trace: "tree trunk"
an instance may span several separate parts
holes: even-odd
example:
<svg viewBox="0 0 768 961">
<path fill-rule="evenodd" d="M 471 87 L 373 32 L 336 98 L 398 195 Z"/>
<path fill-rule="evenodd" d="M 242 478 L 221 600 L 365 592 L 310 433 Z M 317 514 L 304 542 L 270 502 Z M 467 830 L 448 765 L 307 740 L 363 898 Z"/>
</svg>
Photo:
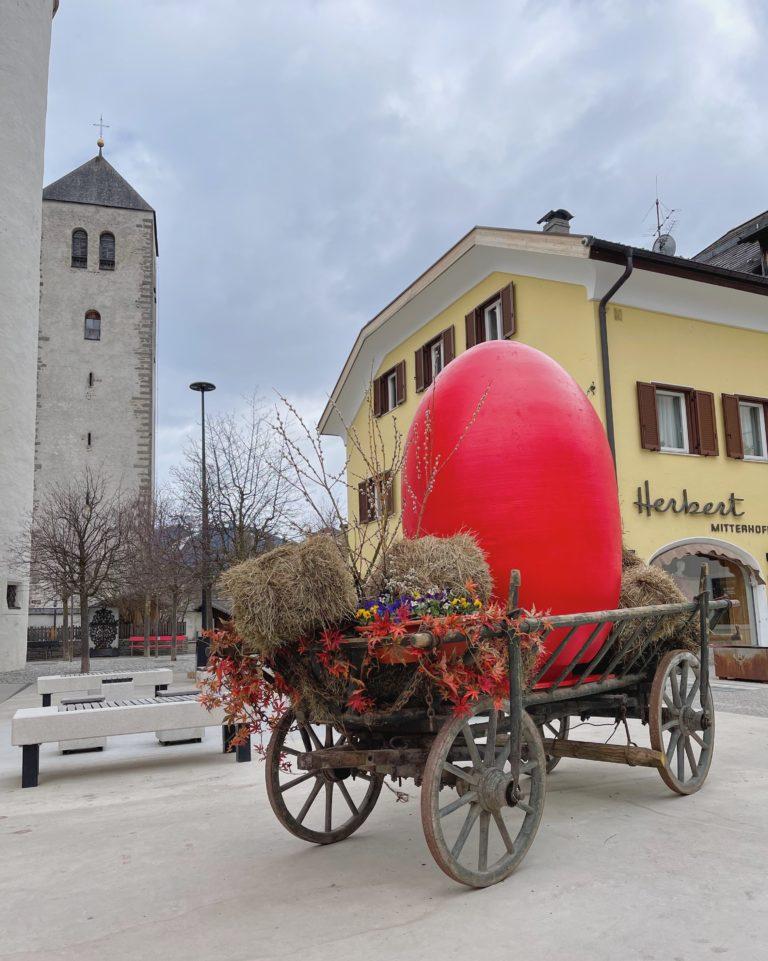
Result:
<svg viewBox="0 0 768 961">
<path fill-rule="evenodd" d="M 69 617 L 69 597 L 65 595 L 62 599 L 62 605 L 63 609 L 62 616 L 62 652 L 63 658 L 67 661 L 73 660 L 73 650 L 70 644 Z"/>
<path fill-rule="evenodd" d="M 145 657 L 149 655 L 150 614 L 150 599 L 148 593 L 145 597 L 143 622 L 144 648 L 144 655 Z"/>
<path fill-rule="evenodd" d="M 80 601 L 81 641 L 81 673 L 88 673 L 90 669 L 89 630 L 89 600 L 87 591 L 85 585 L 81 582 L 79 595 Z"/>
<path fill-rule="evenodd" d="M 173 593 L 171 607 L 171 632 L 172 636 L 171 649 L 171 660 L 176 662 L 177 658 L 177 612 L 178 605 L 176 595 Z"/>
</svg>

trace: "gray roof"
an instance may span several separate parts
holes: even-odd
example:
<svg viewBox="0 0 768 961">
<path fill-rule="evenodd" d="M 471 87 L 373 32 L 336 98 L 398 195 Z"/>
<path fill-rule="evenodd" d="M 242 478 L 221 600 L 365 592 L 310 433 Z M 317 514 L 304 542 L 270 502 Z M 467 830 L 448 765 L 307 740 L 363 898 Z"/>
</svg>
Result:
<svg viewBox="0 0 768 961">
<path fill-rule="evenodd" d="M 100 153 L 68 174 L 43 189 L 43 200 L 90 204 L 101 206 L 150 211 L 154 210 L 130 185 Z"/>
<path fill-rule="evenodd" d="M 759 235 L 765 237 L 768 230 L 768 210 L 732 229 L 694 256 L 693 260 L 736 271 L 753 274 L 761 274 L 761 246 Z M 767 241 L 763 239 L 764 247 Z"/>
</svg>

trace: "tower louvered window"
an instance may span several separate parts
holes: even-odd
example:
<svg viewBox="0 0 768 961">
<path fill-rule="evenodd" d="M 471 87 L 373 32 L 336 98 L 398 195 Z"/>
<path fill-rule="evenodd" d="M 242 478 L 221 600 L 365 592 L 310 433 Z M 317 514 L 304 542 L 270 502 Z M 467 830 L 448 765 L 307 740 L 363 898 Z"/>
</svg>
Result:
<svg viewBox="0 0 768 961">
<path fill-rule="evenodd" d="M 115 236 L 110 232 L 104 232 L 100 235 L 99 246 L 99 266 L 100 270 L 114 270 L 115 266 Z"/>
<path fill-rule="evenodd" d="M 78 268 L 87 268 L 87 251 L 88 245 L 87 232 L 83 229 L 79 228 L 74 230 L 72 234 L 71 251 L 71 266 Z"/>
<path fill-rule="evenodd" d="M 85 324 L 84 335 L 85 339 L 94 340 L 100 340 L 101 328 L 101 318 L 99 312 L 95 310 L 88 310 L 85 315 Z"/>
</svg>

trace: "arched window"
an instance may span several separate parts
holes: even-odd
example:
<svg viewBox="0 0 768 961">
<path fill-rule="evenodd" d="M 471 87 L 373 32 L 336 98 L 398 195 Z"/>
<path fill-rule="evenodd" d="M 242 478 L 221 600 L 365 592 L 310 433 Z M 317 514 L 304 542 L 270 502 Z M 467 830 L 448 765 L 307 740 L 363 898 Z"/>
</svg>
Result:
<svg viewBox="0 0 768 961">
<path fill-rule="evenodd" d="M 102 270 L 114 270 L 115 264 L 115 236 L 110 232 L 104 232 L 100 235 L 99 246 L 99 268 Z"/>
<path fill-rule="evenodd" d="M 71 255 L 71 266 L 78 268 L 87 268 L 88 243 L 86 230 L 79 228 L 74 230 L 72 234 Z"/>
<path fill-rule="evenodd" d="M 101 318 L 99 312 L 95 310 L 88 310 L 85 315 L 85 322 L 84 335 L 85 339 L 94 340 L 100 340 L 101 328 Z"/>
</svg>

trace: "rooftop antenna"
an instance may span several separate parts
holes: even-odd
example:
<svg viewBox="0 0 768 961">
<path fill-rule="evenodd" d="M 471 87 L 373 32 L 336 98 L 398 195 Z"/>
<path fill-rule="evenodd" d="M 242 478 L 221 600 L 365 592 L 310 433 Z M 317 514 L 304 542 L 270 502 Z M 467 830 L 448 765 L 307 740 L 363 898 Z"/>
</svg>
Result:
<svg viewBox="0 0 768 961">
<path fill-rule="evenodd" d="M 652 232 L 654 238 L 652 251 L 674 257 L 676 250 L 676 243 L 671 233 L 677 223 L 674 214 L 679 211 L 671 208 L 667 208 L 659 198 L 658 177 L 656 177 L 656 196 L 654 204 L 656 219 L 656 229 Z"/>
</svg>

